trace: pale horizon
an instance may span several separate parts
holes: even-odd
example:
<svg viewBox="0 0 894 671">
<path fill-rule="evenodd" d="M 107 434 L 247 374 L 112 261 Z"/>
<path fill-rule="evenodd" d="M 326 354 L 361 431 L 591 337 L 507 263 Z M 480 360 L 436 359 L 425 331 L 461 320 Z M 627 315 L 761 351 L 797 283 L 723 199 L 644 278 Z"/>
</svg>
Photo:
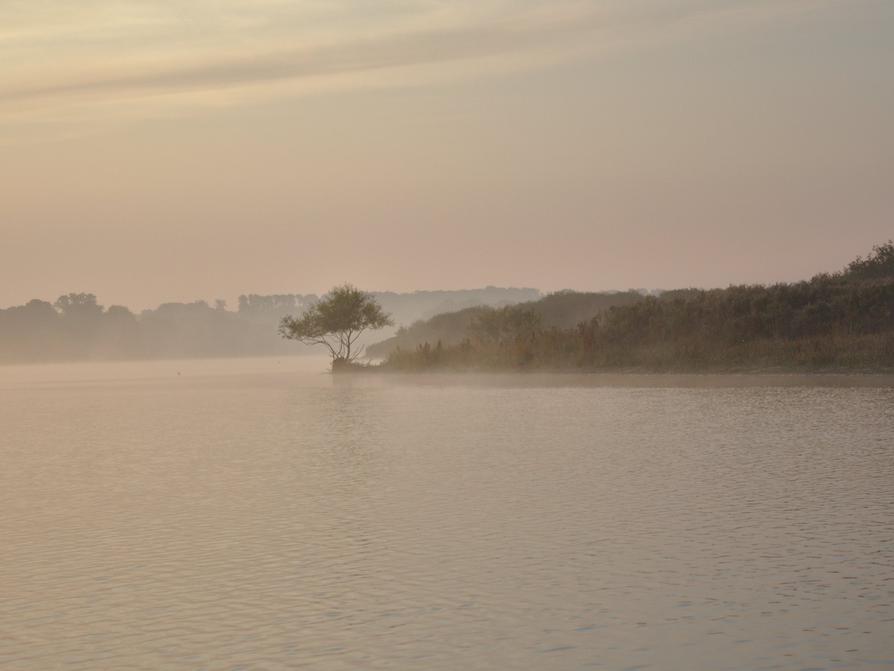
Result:
<svg viewBox="0 0 894 671">
<path fill-rule="evenodd" d="M 7 3 L 0 13 L 0 163 L 0 307 L 74 291 L 94 292 L 102 302 L 142 309 L 165 302 L 234 297 L 244 293 L 322 293 L 345 280 L 370 291 L 408 291 L 506 286 L 589 291 L 705 287 L 798 280 L 839 268 L 894 234 L 894 94 L 889 67 L 894 60 L 894 7 L 882 1 L 797 0 L 736 2 L 577 0 L 330 2 L 191 3 L 185 8 L 120 0 L 95 0 L 74 6 L 49 2 Z"/>
</svg>

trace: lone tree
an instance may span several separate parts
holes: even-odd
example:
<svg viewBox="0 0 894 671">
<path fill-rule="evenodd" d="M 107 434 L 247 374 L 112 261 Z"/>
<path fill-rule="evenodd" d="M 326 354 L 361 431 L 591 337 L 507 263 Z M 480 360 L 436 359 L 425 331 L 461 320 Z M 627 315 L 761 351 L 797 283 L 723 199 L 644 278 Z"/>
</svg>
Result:
<svg viewBox="0 0 894 671">
<path fill-rule="evenodd" d="M 283 338 L 294 340 L 310 345 L 319 344 L 325 345 L 331 354 L 333 370 L 349 366 L 360 356 L 361 350 L 354 347 L 361 334 L 368 329 L 379 329 L 393 324 L 391 317 L 385 313 L 373 296 L 349 284 L 334 288 L 299 317 L 287 316 L 280 321 L 279 332 Z"/>
</svg>

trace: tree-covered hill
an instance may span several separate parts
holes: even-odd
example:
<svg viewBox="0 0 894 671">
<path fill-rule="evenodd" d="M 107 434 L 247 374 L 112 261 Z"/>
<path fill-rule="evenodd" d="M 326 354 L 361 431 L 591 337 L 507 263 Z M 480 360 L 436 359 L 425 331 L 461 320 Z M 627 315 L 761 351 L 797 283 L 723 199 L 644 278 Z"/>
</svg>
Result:
<svg viewBox="0 0 894 671">
<path fill-rule="evenodd" d="M 384 369 L 407 370 L 438 368 L 543 368 L 693 370 L 760 369 L 764 368 L 877 370 L 894 368 L 894 242 L 877 245 L 869 256 L 857 259 L 840 272 L 820 274 L 808 281 L 767 286 L 732 286 L 726 289 L 672 291 L 609 308 L 573 327 L 550 326 L 529 304 L 498 311 L 483 312 L 471 319 L 463 339 L 455 345 L 430 341 L 411 349 L 399 348 L 385 361 Z"/>
<path fill-rule="evenodd" d="M 589 320 L 611 307 L 630 305 L 643 300 L 644 295 L 636 291 L 592 293 L 561 291 L 536 300 L 503 307 L 479 306 L 437 315 L 429 319 L 417 321 L 410 326 L 399 329 L 395 336 L 369 346 L 366 352 L 371 358 L 384 359 L 397 350 L 412 350 L 419 346 L 440 342 L 442 346 L 458 344 L 470 335 L 474 325 L 489 320 L 499 319 L 501 315 L 511 315 L 521 312 L 536 314 L 542 327 L 564 329 L 573 327 L 580 322 Z"/>
</svg>

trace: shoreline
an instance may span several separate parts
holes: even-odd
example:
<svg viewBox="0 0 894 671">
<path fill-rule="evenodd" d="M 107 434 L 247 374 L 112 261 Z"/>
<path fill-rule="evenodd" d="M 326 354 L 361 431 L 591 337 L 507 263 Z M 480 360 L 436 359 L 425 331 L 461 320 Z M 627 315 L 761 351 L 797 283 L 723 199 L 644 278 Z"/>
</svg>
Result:
<svg viewBox="0 0 894 671">
<path fill-rule="evenodd" d="M 360 364 L 347 369 L 329 370 L 332 374 L 341 375 L 376 373 L 413 375 L 420 374 L 512 374 L 531 375 L 538 374 L 561 375 L 751 375 L 759 376 L 776 375 L 831 376 L 837 375 L 862 376 L 894 376 L 894 367 L 866 368 L 832 367 L 798 367 L 776 366 L 734 367 L 725 368 L 717 367 L 694 368 L 690 367 L 671 368 L 629 367 L 552 367 L 534 368 L 438 367 L 407 369 L 394 368 L 379 364 L 366 365 Z"/>
<path fill-rule="evenodd" d="M 894 387 L 894 369 L 816 369 L 806 370 L 771 368 L 749 369 L 678 370 L 614 369 L 480 369 L 468 368 L 458 369 L 436 368 L 425 370 L 399 370 L 370 366 L 334 373 L 330 372 L 334 379 L 349 381 L 375 377 L 381 379 L 422 384 L 456 384 L 477 383 L 488 384 L 496 381 L 510 385 L 526 386 L 531 384 L 553 386 L 592 387 L 604 386 L 635 387 L 844 387 L 885 388 Z"/>
</svg>

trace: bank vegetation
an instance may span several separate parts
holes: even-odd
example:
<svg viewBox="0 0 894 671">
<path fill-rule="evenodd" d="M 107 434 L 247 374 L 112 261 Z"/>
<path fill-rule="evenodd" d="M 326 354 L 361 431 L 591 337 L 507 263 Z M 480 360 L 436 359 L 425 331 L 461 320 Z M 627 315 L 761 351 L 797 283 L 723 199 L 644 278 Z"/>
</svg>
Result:
<svg viewBox="0 0 894 671">
<path fill-rule="evenodd" d="M 894 369 L 894 242 L 877 245 L 869 256 L 856 259 L 840 272 L 820 274 L 809 280 L 795 283 L 733 286 L 723 289 L 687 289 L 664 292 L 658 296 L 643 296 L 624 304 L 611 306 L 569 328 L 549 324 L 535 304 L 479 309 L 469 319 L 464 335 L 458 342 L 426 341 L 411 348 L 395 347 L 382 363 L 382 370 L 401 371 L 435 370 L 616 369 L 663 371 L 809 370 L 877 371 Z"/>
</svg>

